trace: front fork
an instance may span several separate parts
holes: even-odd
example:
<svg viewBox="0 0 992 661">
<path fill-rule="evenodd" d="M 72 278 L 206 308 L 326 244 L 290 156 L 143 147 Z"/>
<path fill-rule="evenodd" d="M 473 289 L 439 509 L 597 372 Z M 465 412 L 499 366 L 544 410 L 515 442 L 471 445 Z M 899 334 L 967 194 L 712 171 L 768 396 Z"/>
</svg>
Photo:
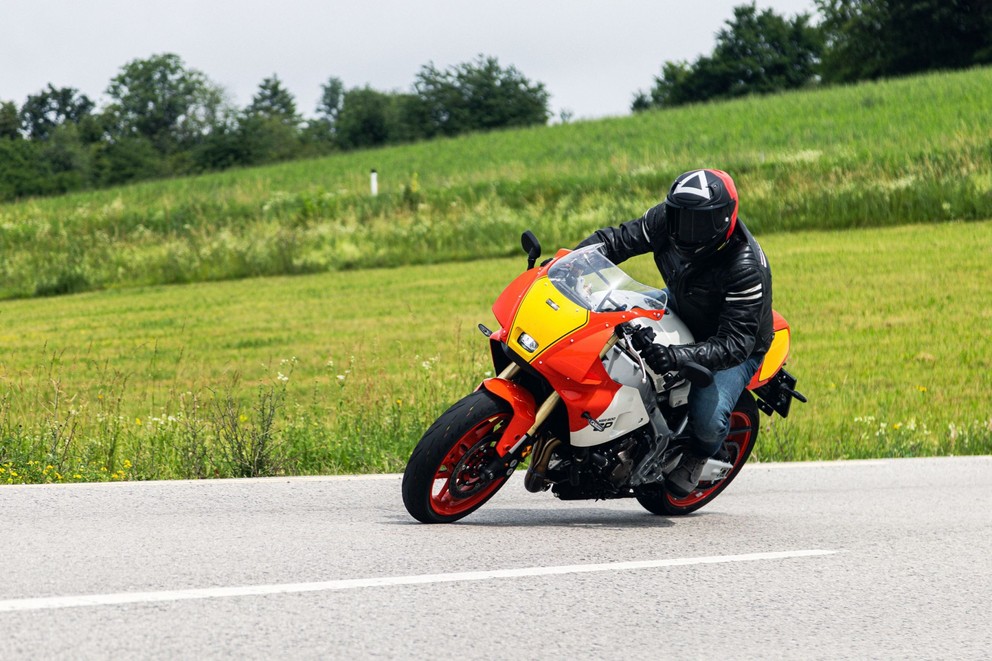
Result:
<svg viewBox="0 0 992 661">
<path fill-rule="evenodd" d="M 534 435 L 551 413 L 560 400 L 558 393 L 554 391 L 538 408 L 530 391 L 511 380 L 521 368 L 512 362 L 497 377 L 484 380 L 480 387 L 508 402 L 513 409 L 513 416 L 496 445 L 496 457 L 482 471 L 483 479 L 491 480 L 500 474 L 511 475 L 521 460 L 525 451 L 532 445 Z"/>
</svg>

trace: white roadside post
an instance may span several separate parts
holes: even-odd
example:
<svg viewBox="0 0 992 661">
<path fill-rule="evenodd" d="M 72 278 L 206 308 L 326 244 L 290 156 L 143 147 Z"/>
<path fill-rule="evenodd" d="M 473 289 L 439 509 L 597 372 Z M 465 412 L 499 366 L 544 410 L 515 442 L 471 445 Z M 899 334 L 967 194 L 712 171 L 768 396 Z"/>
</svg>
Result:
<svg viewBox="0 0 992 661">
<path fill-rule="evenodd" d="M 377 171 L 374 169 L 372 169 L 370 175 L 370 187 L 371 195 L 375 197 L 378 193 Z"/>
</svg>

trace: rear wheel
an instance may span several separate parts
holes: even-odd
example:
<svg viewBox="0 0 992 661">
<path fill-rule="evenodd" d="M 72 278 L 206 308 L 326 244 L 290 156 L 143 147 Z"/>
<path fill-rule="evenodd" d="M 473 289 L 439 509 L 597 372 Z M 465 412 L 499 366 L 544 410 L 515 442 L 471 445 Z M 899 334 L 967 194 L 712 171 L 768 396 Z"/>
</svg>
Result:
<svg viewBox="0 0 992 661">
<path fill-rule="evenodd" d="M 512 410 L 508 403 L 483 389 L 465 397 L 443 413 L 427 431 L 414 450 L 407 465 L 402 482 L 403 501 L 410 514 L 419 521 L 426 523 L 444 523 L 456 521 L 474 511 L 491 498 L 508 479 L 507 474 L 501 474 L 488 481 L 482 474 L 482 469 L 497 456 L 495 447 L 512 415 Z"/>
<path fill-rule="evenodd" d="M 741 470 L 751 453 L 758 436 L 759 422 L 757 405 L 751 393 L 744 390 L 731 414 L 729 433 L 720 452 L 716 455 L 717 459 L 731 463 L 733 467 L 725 478 L 716 482 L 701 482 L 693 492 L 684 497 L 678 497 L 668 492 L 662 484 L 649 484 L 638 488 L 635 493 L 638 502 L 650 512 L 661 515 L 683 515 L 696 511 L 717 497 L 731 482 Z"/>
</svg>

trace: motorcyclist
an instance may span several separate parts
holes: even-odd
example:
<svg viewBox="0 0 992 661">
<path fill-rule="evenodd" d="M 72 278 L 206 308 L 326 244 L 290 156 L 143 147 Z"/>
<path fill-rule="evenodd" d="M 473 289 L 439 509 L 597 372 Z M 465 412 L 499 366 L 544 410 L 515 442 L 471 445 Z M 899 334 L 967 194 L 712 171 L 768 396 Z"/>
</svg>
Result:
<svg viewBox="0 0 992 661">
<path fill-rule="evenodd" d="M 679 368 L 687 362 L 695 362 L 714 371 L 713 385 L 691 390 L 689 401 L 689 429 L 694 441 L 675 469 L 666 477 L 669 491 L 682 498 L 696 489 L 705 460 L 719 452 L 729 431 L 730 415 L 739 397 L 759 366 L 773 336 L 771 272 L 764 252 L 738 217 L 739 197 L 732 177 L 722 170 L 702 169 L 683 173 L 673 183 L 665 200 L 634 220 L 598 230 L 576 247 L 602 243 L 607 257 L 615 264 L 650 251 L 667 287 L 669 304 L 692 332 L 696 343 L 669 347 L 651 342 L 641 353 L 649 367 L 660 375 Z"/>
</svg>

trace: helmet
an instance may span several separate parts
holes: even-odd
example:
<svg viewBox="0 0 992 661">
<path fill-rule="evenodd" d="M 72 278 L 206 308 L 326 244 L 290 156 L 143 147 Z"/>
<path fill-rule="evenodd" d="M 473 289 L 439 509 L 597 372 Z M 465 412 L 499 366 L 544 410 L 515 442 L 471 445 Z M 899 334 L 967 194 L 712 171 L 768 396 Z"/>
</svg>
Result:
<svg viewBox="0 0 992 661">
<path fill-rule="evenodd" d="M 688 258 L 700 258 L 708 256 L 721 249 L 729 239 L 736 225 L 738 213 L 738 195 L 732 178 L 724 171 L 712 169 L 703 169 L 684 173 L 675 180 L 665 200 L 668 233 L 674 247 L 679 253 Z"/>
</svg>

